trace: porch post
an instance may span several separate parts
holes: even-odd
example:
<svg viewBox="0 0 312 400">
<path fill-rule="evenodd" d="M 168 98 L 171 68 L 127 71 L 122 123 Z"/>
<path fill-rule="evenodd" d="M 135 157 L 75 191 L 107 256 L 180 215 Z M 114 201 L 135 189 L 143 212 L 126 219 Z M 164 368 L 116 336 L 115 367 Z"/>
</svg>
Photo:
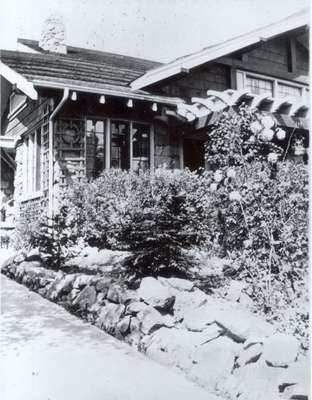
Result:
<svg viewBox="0 0 312 400">
<path fill-rule="evenodd" d="M 184 167 L 184 157 L 183 148 L 184 140 L 185 139 L 181 138 L 179 140 L 179 157 L 180 165 L 180 169 L 183 169 Z"/>
<path fill-rule="evenodd" d="M 150 128 L 150 169 L 151 173 L 154 173 L 155 169 L 155 128 L 153 123 Z"/>
<path fill-rule="evenodd" d="M 110 126 L 111 126 L 109 117 L 105 121 L 105 169 L 110 169 L 110 163 L 111 165 L 110 159 L 110 155 L 111 137 L 111 131 Z"/>
</svg>

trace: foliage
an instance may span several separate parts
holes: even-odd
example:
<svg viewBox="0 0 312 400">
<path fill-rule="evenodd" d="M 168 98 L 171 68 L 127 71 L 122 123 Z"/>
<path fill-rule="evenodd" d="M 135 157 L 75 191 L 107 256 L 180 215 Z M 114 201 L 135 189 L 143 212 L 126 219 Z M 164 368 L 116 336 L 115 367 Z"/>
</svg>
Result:
<svg viewBox="0 0 312 400">
<path fill-rule="evenodd" d="M 160 169 L 153 174 L 148 171 L 137 174 L 133 172 L 111 170 L 103 173 L 101 177 L 91 182 L 86 181 L 73 185 L 64 196 L 61 209 L 66 216 L 65 221 L 70 234 L 69 241 L 74 242 L 81 238 L 89 245 L 105 248 L 121 249 L 133 251 L 134 257 L 128 262 L 136 275 L 144 275 L 180 273 L 186 273 L 187 263 L 181 253 L 182 249 L 205 242 L 207 236 L 209 215 L 209 184 L 211 180 L 205 173 L 198 174 L 187 171 L 171 171 Z"/>
<path fill-rule="evenodd" d="M 282 159 L 283 148 L 273 143 L 286 137 L 280 129 L 263 127 L 263 117 L 243 106 L 236 116 L 221 119 L 212 133 L 206 148 L 207 159 L 214 167 L 214 182 L 210 186 L 212 206 L 215 210 L 211 231 L 215 232 L 221 254 L 230 257 L 236 265 L 239 276 L 250 283 L 253 297 L 261 309 L 273 318 L 284 320 L 288 310 L 296 308 L 299 300 L 304 301 L 307 289 L 306 285 L 308 249 L 307 228 L 308 200 L 308 178 L 306 168 L 302 162 L 286 161 Z M 294 330 L 306 332 L 301 323 L 307 324 L 306 313 L 297 317 L 297 326 L 293 326 Z M 271 124 L 267 117 L 264 124 Z M 254 138 L 250 144 L 250 136 Z"/>
</svg>

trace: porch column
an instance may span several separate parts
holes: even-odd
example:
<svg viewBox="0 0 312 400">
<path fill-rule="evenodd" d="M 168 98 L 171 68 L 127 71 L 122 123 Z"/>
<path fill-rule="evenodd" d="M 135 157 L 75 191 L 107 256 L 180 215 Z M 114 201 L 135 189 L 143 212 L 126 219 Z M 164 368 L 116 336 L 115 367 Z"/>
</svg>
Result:
<svg viewBox="0 0 312 400">
<path fill-rule="evenodd" d="M 155 131 L 154 124 L 152 124 L 150 130 L 150 169 L 151 173 L 154 173 L 155 167 Z"/>
<path fill-rule="evenodd" d="M 111 131 L 110 126 L 111 126 L 109 117 L 105 121 L 105 169 L 110 169 L 110 155 L 111 137 Z"/>
</svg>

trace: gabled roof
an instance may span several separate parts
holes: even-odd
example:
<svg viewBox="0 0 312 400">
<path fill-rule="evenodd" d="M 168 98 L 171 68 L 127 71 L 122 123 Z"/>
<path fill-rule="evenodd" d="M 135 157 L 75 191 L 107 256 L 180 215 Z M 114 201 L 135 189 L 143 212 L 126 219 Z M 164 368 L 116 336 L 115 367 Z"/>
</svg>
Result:
<svg viewBox="0 0 312 400">
<path fill-rule="evenodd" d="M 135 79 L 142 75 L 146 70 L 161 64 L 155 62 L 116 54 L 72 47 L 67 47 L 68 53 L 66 54 L 50 53 L 42 51 L 39 47 L 37 42 L 24 39 L 18 41 L 36 51 L 31 53 L 18 51 L 0 50 L 0 64 L 6 69 L 19 76 L 21 81 L 28 82 L 30 86 L 39 87 L 62 88 L 67 87 L 72 90 L 105 94 L 114 96 L 131 97 L 135 99 L 149 100 L 162 103 L 175 104 L 181 102 L 181 99 L 153 95 L 145 91 L 132 89 L 129 84 Z"/>
<path fill-rule="evenodd" d="M 146 73 L 132 82 L 131 87 L 134 89 L 141 89 L 181 73 L 184 70 L 188 70 L 232 53 L 246 48 L 268 39 L 305 27 L 309 22 L 309 9 L 302 10 L 274 23 L 228 40 L 205 48 L 199 51 L 177 59 L 167 64 L 158 67 Z"/>
</svg>

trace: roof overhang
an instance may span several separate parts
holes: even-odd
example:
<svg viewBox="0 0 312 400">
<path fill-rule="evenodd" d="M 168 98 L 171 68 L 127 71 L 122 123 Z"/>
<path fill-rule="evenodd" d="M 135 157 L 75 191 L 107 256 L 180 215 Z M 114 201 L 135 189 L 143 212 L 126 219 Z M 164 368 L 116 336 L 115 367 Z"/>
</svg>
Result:
<svg viewBox="0 0 312 400">
<path fill-rule="evenodd" d="M 275 23 L 239 36 L 216 45 L 211 46 L 185 57 L 175 60 L 174 61 L 149 71 L 131 83 L 131 87 L 134 89 L 141 89 L 181 73 L 185 70 L 189 70 L 211 61 L 266 40 L 293 30 L 307 26 L 309 22 L 309 11 L 305 9 L 301 11 Z"/>
<path fill-rule="evenodd" d="M 64 82 L 65 83 L 45 80 L 33 79 L 32 81 L 34 86 L 37 87 L 55 89 L 61 89 L 68 88 L 69 90 L 86 93 L 91 93 L 95 94 L 126 98 L 130 98 L 136 100 L 147 101 L 169 105 L 176 106 L 185 103 L 183 99 L 175 97 L 170 97 L 150 94 L 147 92 L 138 92 L 130 88 L 122 88 L 124 87 L 113 88 L 108 86 L 94 87 L 90 86 Z"/>
<path fill-rule="evenodd" d="M 2 62 L 0 60 L 0 75 L 12 84 L 15 85 L 21 91 L 26 95 L 33 100 L 37 100 L 38 98 L 38 94 L 34 87 L 34 85 L 30 82 L 23 76 Z"/>
</svg>

